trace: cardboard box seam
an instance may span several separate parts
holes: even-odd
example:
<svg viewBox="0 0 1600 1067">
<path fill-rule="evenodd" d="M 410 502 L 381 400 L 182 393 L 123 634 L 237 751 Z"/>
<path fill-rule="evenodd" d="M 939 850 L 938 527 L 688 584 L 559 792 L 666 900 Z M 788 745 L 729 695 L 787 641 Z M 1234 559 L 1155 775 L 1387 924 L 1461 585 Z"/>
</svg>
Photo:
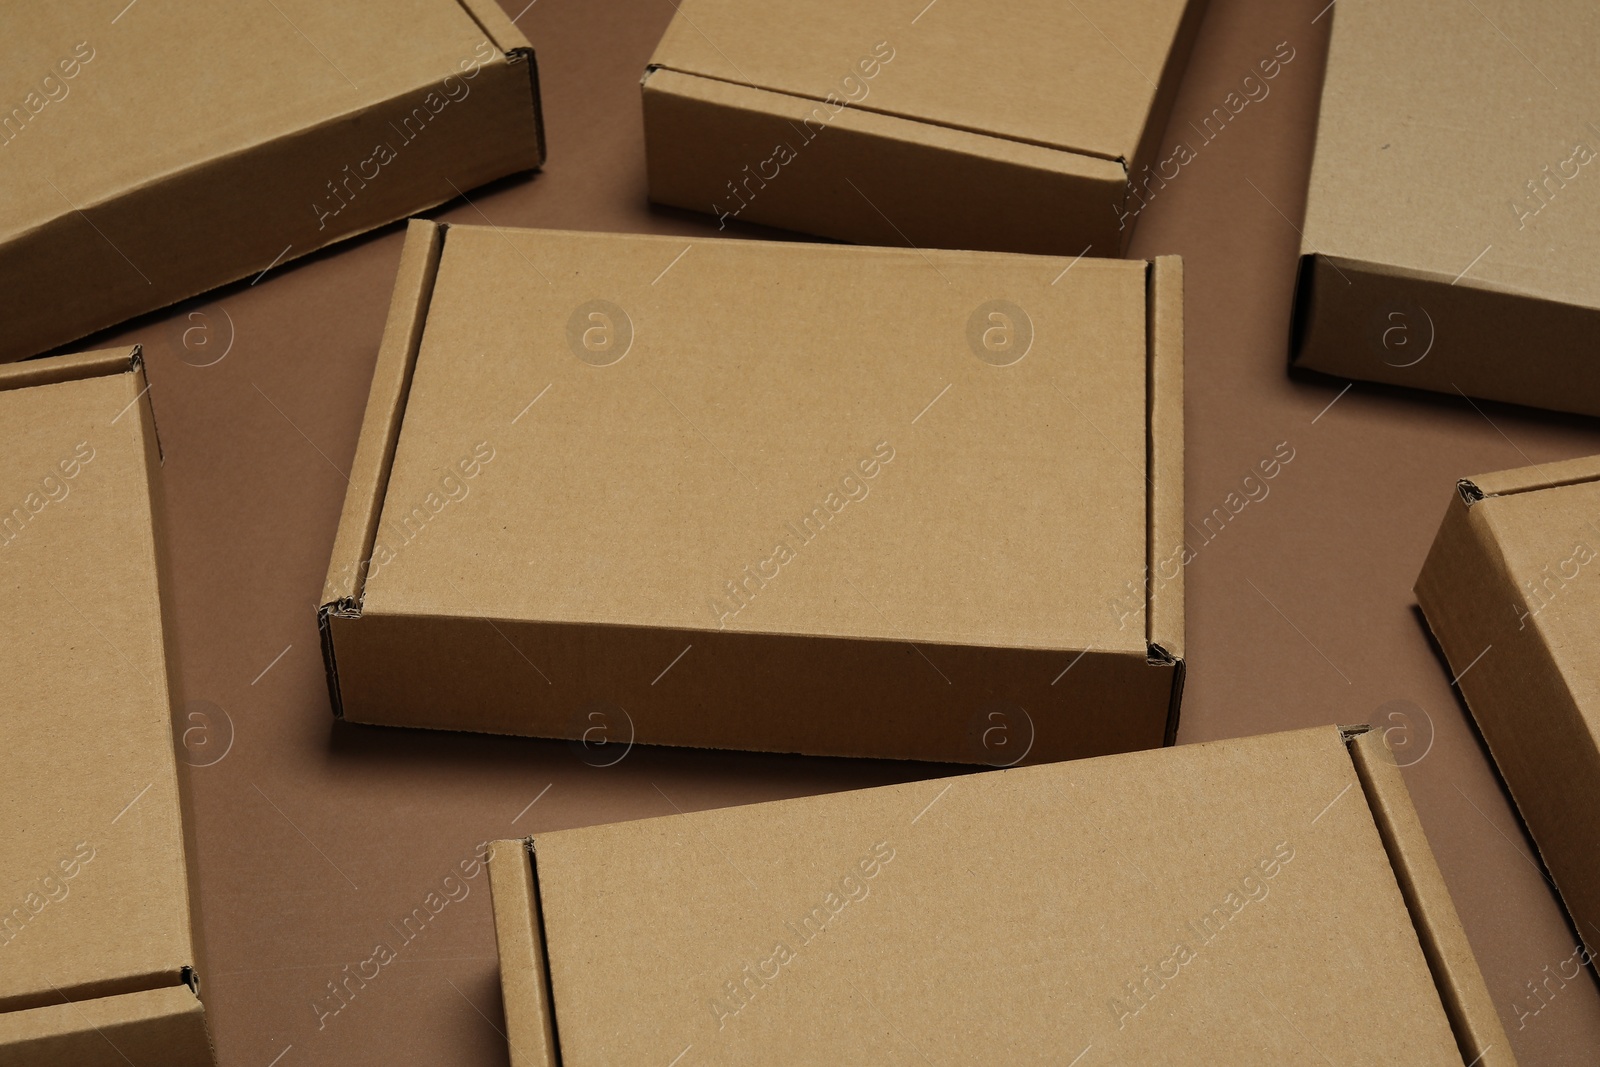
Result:
<svg viewBox="0 0 1600 1067">
<path fill-rule="evenodd" d="M 0 365 L 0 391 L 67 382 L 128 372 L 142 366 L 142 346 L 138 344 L 111 349 L 44 357 Z"/>
</svg>

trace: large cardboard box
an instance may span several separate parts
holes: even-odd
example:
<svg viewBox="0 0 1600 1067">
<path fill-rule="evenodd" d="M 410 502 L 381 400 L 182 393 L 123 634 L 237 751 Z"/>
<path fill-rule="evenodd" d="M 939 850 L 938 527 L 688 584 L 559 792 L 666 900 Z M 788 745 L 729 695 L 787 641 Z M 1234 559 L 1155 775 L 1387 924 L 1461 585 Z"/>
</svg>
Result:
<svg viewBox="0 0 1600 1067">
<path fill-rule="evenodd" d="M 1425 0 L 1342 0 L 1327 12 L 1332 31 L 1302 242 L 1291 360 L 1297 366 L 1338 376 L 1600 416 L 1600 376 L 1592 340 L 1600 333 L 1600 192 L 1600 132 L 1595 125 L 1600 95 L 1600 9 L 1588 0 L 1550 0 L 1497 15 L 1473 4 L 1441 5 Z"/>
<path fill-rule="evenodd" d="M 1054 759 L 1157 746 L 1173 737 L 1183 674 L 1181 264 L 1174 258 L 1137 262 L 461 227 L 414 222 L 409 232 L 319 614 L 334 709 L 348 721 L 575 738 L 610 760 L 634 742 L 988 763 Z"/>
<path fill-rule="evenodd" d="M 1489 1067 L 1515 1062 L 1396 765 L 1377 732 L 1344 734 L 1333 727 L 600 826 L 496 843 L 489 863 L 512 1067 L 790 1062 L 845 1064 L 1015 1063 L 1275 1066 L 1280 1064 L 1363 1063 Z"/>
<path fill-rule="evenodd" d="M 177 675 L 163 631 L 158 492 L 159 446 L 137 348 L 86 353 L 0 368 L 0 586 L 5 607 L 0 619 L 0 930 L 0 1066 L 199 1067 L 212 1063 L 197 975 L 199 928 L 193 897 L 172 729 L 170 680 Z"/>
<path fill-rule="evenodd" d="M 260 4 L 66 2 L 9 6 L 0 20 L 0 286 L 0 361 L 17 359 L 268 268 L 457 196 L 487 181 L 540 165 L 544 154 L 533 52 L 520 32 L 491 0 L 418 0 L 400 6 L 378 0 L 281 0 Z"/>
<path fill-rule="evenodd" d="M 768 3 L 761 0 L 683 0 L 646 70 L 643 85 L 649 195 L 660 203 L 868 244 L 1107 256 L 1125 250 L 1137 216 L 1188 160 L 1159 142 L 1205 6 L 1204 0 L 1083 1 L 1021 0 L 894 6 L 841 1 Z"/>
<path fill-rule="evenodd" d="M 1417 600 L 1585 945 L 1600 945 L 1600 456 L 1485 475 L 1460 482 L 1416 585 Z"/>
</svg>

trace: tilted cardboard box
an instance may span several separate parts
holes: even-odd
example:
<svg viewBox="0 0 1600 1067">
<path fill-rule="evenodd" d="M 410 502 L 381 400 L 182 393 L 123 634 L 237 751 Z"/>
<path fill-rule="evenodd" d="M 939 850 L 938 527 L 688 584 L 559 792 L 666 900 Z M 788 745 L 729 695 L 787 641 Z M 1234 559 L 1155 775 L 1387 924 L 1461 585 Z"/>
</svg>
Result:
<svg viewBox="0 0 1600 1067">
<path fill-rule="evenodd" d="M 683 0 L 644 74 L 643 93 L 650 198 L 656 202 L 863 243 L 1108 257 L 1124 250 L 1142 205 L 1177 172 L 1158 145 L 1205 6 L 1204 0 L 1060 3 L 1050 0 L 892 6 L 839 1 L 769 3 L 756 0 Z"/>
<path fill-rule="evenodd" d="M 529 43 L 491 0 L 419 0 L 399 6 L 375 0 L 329 4 L 282 0 L 267 5 L 67 2 L 12 6 L 0 37 L 0 294 L 0 361 L 24 357 L 276 265 L 452 198 L 489 180 L 540 165 L 543 155 L 536 72 Z"/>
<path fill-rule="evenodd" d="M 198 936 L 171 722 L 171 649 L 163 637 L 158 491 L 159 445 L 137 348 L 86 353 L 0 368 L 0 578 L 6 609 L 0 613 L 0 761 L 0 1066 L 199 1067 L 212 1062 L 196 972 Z"/>
<path fill-rule="evenodd" d="M 1600 946 L 1600 456 L 1481 476 L 1460 482 L 1415 588 L 1418 602 L 1585 945 Z"/>
<path fill-rule="evenodd" d="M 1600 98 L 1600 9 L 1588 0 L 1554 0 L 1517 9 L 1514 26 L 1502 26 L 1473 4 L 1441 6 L 1426 0 L 1342 0 L 1327 12 L 1332 31 L 1303 235 L 1291 359 L 1297 366 L 1334 375 L 1600 416 L 1600 380 L 1592 342 L 1600 332 L 1600 189 L 1600 142 L 1596 106 Z"/>
<path fill-rule="evenodd" d="M 1102 754 L 1171 741 L 1183 674 L 1181 265 L 1175 258 L 1138 262 L 462 227 L 415 222 L 410 229 L 319 614 L 334 710 L 349 721 L 573 738 L 619 754 L 629 742 L 990 763 Z"/>
<path fill-rule="evenodd" d="M 1502 1067 L 1515 1062 L 1394 760 L 1375 731 L 1348 737 L 1331 727 L 557 832 L 495 845 L 489 865 L 512 1067 L 742 1063 L 919 1064 L 928 1063 L 1191 1064 L 1378 1063 Z"/>
</svg>

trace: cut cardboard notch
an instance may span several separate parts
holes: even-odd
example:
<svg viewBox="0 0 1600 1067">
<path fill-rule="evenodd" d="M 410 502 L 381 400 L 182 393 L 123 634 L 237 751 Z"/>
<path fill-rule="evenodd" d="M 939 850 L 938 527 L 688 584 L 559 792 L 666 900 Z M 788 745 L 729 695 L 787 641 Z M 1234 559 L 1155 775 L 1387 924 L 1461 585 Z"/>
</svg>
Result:
<svg viewBox="0 0 1600 1067">
<path fill-rule="evenodd" d="M 633 742 L 1004 764 L 1157 746 L 1174 734 L 1183 677 L 1182 538 L 1182 318 L 1180 262 L 1078 262 L 974 252 L 928 252 L 436 226 L 419 220 L 409 230 L 319 616 L 334 712 L 351 721 L 571 738 L 590 759 L 611 759 Z"/>
<path fill-rule="evenodd" d="M 17 360 L 242 278 L 257 276 L 318 249 L 447 201 L 491 180 L 542 166 L 545 152 L 536 68 L 530 44 L 492 0 L 423 0 L 400 10 L 377 0 L 361 0 L 297 12 L 223 5 L 202 21 L 173 6 L 141 5 L 118 14 L 113 25 L 91 0 L 71 0 L 14 13 L 0 48 L 8 100 L 16 104 L 0 124 L 0 269 L 7 328 L 0 342 L 0 361 Z"/>
<path fill-rule="evenodd" d="M 680 6 L 641 78 L 651 199 L 714 215 L 722 222 L 737 218 L 865 244 L 997 250 L 1062 255 L 1115 255 L 1125 249 L 1159 158 L 1158 144 L 1206 4 L 1201 0 L 1155 0 L 1133 14 L 1115 4 L 1031 2 L 925 11 L 915 16 L 833 0 L 803 8 L 741 0 L 690 0 Z"/>
<path fill-rule="evenodd" d="M 1600 456 L 1477 476 L 1459 483 L 1415 586 L 1418 603 L 1578 932 L 1581 962 L 1593 963 L 1600 921 L 1600 629 Z"/>
<path fill-rule="evenodd" d="M 1199 1046 L 1211 1061 L 1259 1067 L 1287 1062 L 1391 1062 L 1442 1067 L 1512 1067 L 1516 1062 L 1391 753 L 1377 731 L 1324 728 L 577 829 L 496 843 L 489 865 L 512 1067 L 662 1063 L 688 1048 L 700 1064 L 806 1059 L 834 1063 L 922 1062 L 917 1051 L 936 1048 L 950 1062 L 1009 1062 L 1091 1055 L 1104 1062 L 1191 1063 Z"/>
<path fill-rule="evenodd" d="M 77 354 L 0 368 L 0 442 L 7 460 L 0 472 L 0 576 L 10 599 L 0 622 L 0 674 L 7 697 L 0 713 L 7 771 L 0 781 L 0 823 L 27 831 L 0 836 L 0 1064 L 189 1067 L 211 1064 L 211 1052 L 199 992 L 200 933 L 181 780 L 174 751 L 171 680 L 177 674 L 163 630 L 164 548 L 159 526 L 159 453 L 149 392 L 138 347 Z"/>
</svg>

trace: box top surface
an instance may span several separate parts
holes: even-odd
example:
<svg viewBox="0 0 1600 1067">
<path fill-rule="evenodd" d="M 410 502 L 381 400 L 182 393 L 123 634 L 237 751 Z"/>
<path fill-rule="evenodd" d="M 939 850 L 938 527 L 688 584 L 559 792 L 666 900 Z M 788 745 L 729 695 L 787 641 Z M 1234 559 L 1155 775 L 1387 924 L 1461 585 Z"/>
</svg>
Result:
<svg viewBox="0 0 1600 1067">
<path fill-rule="evenodd" d="M 209 5 L 202 15 L 189 5 L 145 3 L 107 5 L 86 0 L 14 5 L 0 39 L 0 116 L 8 120 L 0 139 L 0 239 L 198 164 L 322 123 L 410 88 L 438 84 L 466 61 L 493 55 L 474 51 L 489 38 L 457 0 L 362 0 L 332 5 L 305 0 Z M 308 203 L 321 192 L 307 189 Z M 75 74 L 64 78 L 63 61 Z"/>
<path fill-rule="evenodd" d="M 1600 456 L 1588 461 L 1589 475 L 1576 483 L 1490 497 L 1473 507 L 1482 509 L 1505 561 L 1507 572 L 1525 601 L 1529 616 L 1523 623 L 1538 628 L 1594 738 L 1600 743 Z"/>
<path fill-rule="evenodd" d="M 538 835 L 534 848 L 562 1063 L 667 1063 L 689 1045 L 696 1063 L 760 1062 L 801 1046 L 819 1063 L 993 1062 L 1066 1062 L 1090 1050 L 1083 1063 L 1192 1064 L 1196 1046 L 1214 1063 L 1395 1062 L 1460 1066 L 1461 1058 L 1361 786 L 1337 728 L 1317 729 Z"/>
<path fill-rule="evenodd" d="M 0 391 L 0 576 L 7 611 L 0 612 L 0 670 L 6 698 L 0 705 L 0 734 L 5 740 L 5 772 L 0 778 L 0 967 L 0 1009 L 90 984 L 118 983 L 124 988 L 173 980 L 181 967 L 194 964 L 180 813 L 141 407 L 142 374 L 114 373 L 99 377 Z"/>
<path fill-rule="evenodd" d="M 651 60 L 652 65 L 822 101 L 831 93 L 864 109 L 1108 159 L 1132 159 L 1144 130 L 1187 3 L 1182 0 L 1087 0 L 1064 4 L 1048 0 L 1025 0 L 1004 5 L 941 4 L 888 6 L 826 0 L 819 4 L 766 4 L 748 0 L 684 0 Z M 867 80 L 857 63 L 893 56 Z"/>
<path fill-rule="evenodd" d="M 1600 95 L 1600 68 L 1592 60 L 1600 35 L 1600 8 L 1583 0 L 1517 5 L 1438 5 L 1425 0 L 1342 0 L 1330 13 L 1333 27 L 1301 250 L 1374 264 L 1380 267 L 1592 307 L 1600 306 L 1600 265 L 1591 252 L 1600 240 L 1600 190 L 1600 140 L 1591 106 Z"/>
<path fill-rule="evenodd" d="M 1002 255 L 452 227 L 448 229 L 386 492 L 362 608 L 365 612 L 710 629 L 1145 654 L 1143 627 L 1123 624 L 1106 605 L 1142 576 L 1146 552 L 1146 263 L 1059 259 Z M 979 358 L 985 329 L 1013 360 L 1001 367 Z"/>
</svg>

